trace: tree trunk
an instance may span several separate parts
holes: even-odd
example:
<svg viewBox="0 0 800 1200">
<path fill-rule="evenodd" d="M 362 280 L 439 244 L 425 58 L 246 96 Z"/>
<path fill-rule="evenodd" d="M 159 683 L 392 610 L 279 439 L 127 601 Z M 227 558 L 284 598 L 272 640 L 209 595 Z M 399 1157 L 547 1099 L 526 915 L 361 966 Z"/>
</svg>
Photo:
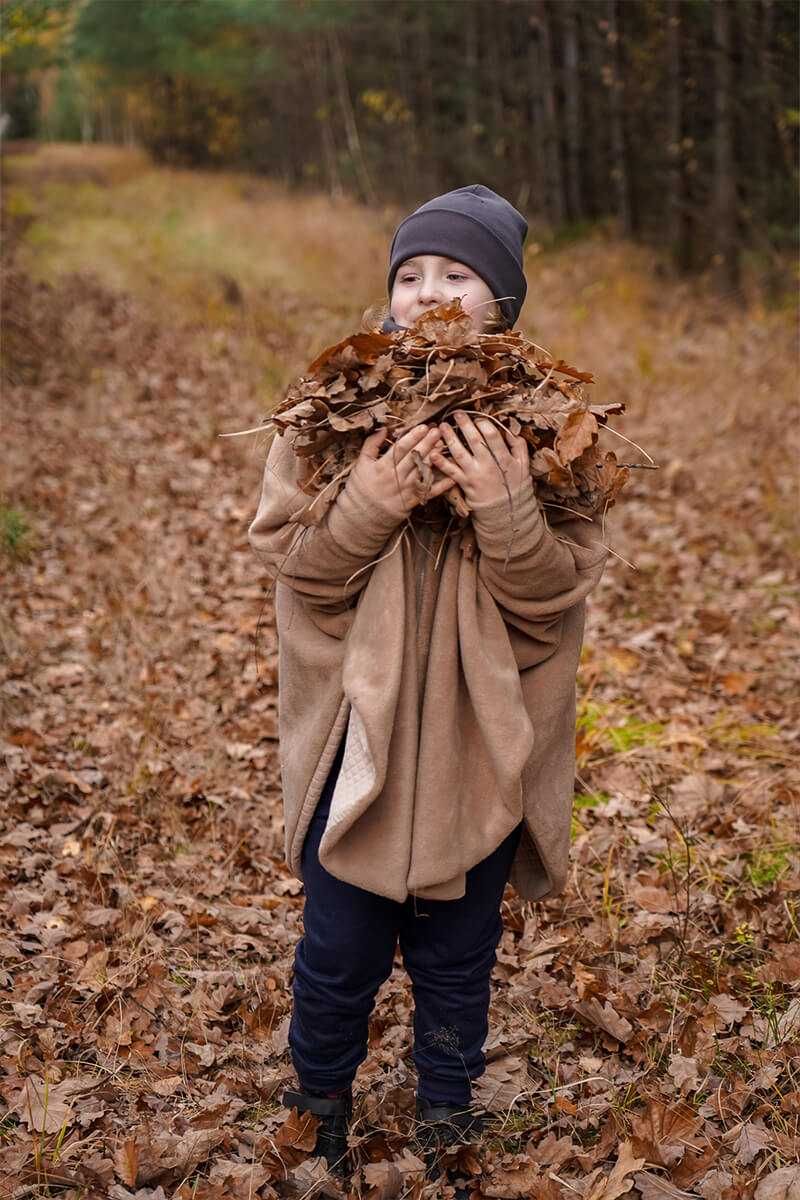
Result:
<svg viewBox="0 0 800 1200">
<path fill-rule="evenodd" d="M 417 17 L 417 74 L 420 103 L 420 143 L 422 151 L 422 162 L 423 176 L 427 182 L 427 188 L 432 194 L 439 191 L 438 143 L 435 100 L 433 86 L 433 65 L 431 59 L 431 40 L 430 15 L 427 3 L 423 2 L 416 5 Z"/>
<path fill-rule="evenodd" d="M 756 133 L 753 144 L 753 157 L 752 168 L 755 185 L 756 218 L 765 224 L 768 220 L 769 168 L 772 139 L 767 135 L 770 128 L 770 106 L 769 99 L 771 91 L 772 67 L 771 45 L 773 9 L 772 0 L 760 0 L 755 13 L 757 27 L 755 55 L 755 67 L 760 80 L 760 92 L 756 110 L 757 114 Z"/>
<path fill-rule="evenodd" d="M 581 84 L 579 42 L 578 7 L 574 0 L 569 0 L 561 9 L 564 21 L 564 72 L 565 122 L 567 153 L 567 186 L 570 216 L 573 221 L 580 221 L 584 215 L 581 174 Z"/>
<path fill-rule="evenodd" d="M 714 242 L 713 273 L 716 286 L 724 293 L 738 293 L 740 280 L 737 235 L 737 199 L 733 150 L 732 91 L 733 75 L 731 55 L 731 22 L 729 0 L 712 0 L 712 14 L 714 45 L 714 169 L 712 210 Z"/>
<path fill-rule="evenodd" d="M 374 207 L 378 201 L 363 153 L 358 129 L 347 80 L 345 65 L 338 31 L 334 28 L 328 31 L 329 45 L 343 121 L 350 155 L 361 187 L 363 198 L 368 204 Z"/>
<path fill-rule="evenodd" d="M 556 227 L 563 224 L 566 218 L 566 209 L 561 161 L 559 118 L 553 79 L 553 56 L 550 13 L 545 0 L 538 0 L 536 7 L 540 37 L 539 73 L 541 78 L 544 113 L 544 144 L 546 171 L 547 209 L 550 222 Z"/>
<path fill-rule="evenodd" d="M 612 202 L 609 191 L 608 148 L 607 89 L 604 84 L 604 38 L 598 19 L 598 5 L 593 5 L 584 15 L 585 21 L 584 26 L 588 73 L 584 91 L 585 109 L 587 116 L 587 149 L 588 183 L 585 203 L 588 214 L 594 217 L 606 214 L 610 210 Z"/>
<path fill-rule="evenodd" d="M 507 140 L 507 133 L 504 120 L 504 108 L 501 87 L 501 81 L 505 65 L 501 60 L 499 33 L 498 27 L 503 15 L 501 7 L 496 5 L 483 31 L 487 55 L 487 70 L 484 75 L 484 84 L 485 88 L 484 101 L 485 111 L 489 114 L 490 132 L 488 144 L 492 167 L 504 159 Z"/>
<path fill-rule="evenodd" d="M 316 119 L 318 123 L 321 137 L 322 157 L 325 169 L 327 188 L 330 195 L 337 198 L 343 194 L 343 189 L 337 156 L 332 120 L 333 101 L 329 91 L 329 74 L 325 40 L 321 34 L 316 34 L 313 38 L 312 48 L 314 68 L 312 72 L 316 103 Z"/>
<path fill-rule="evenodd" d="M 396 181 L 396 194 L 402 203 L 406 204 L 416 200 L 421 191 L 420 150 L 415 104 L 414 84 L 409 73 L 408 66 L 413 51 L 411 34 L 407 14 L 400 4 L 393 4 L 392 17 L 387 19 L 387 31 L 390 36 L 390 51 L 393 63 L 392 77 L 396 91 L 401 98 L 408 117 L 397 132 L 395 146 L 390 169 Z"/>
<path fill-rule="evenodd" d="M 478 139 L 481 129 L 479 114 L 479 30 L 478 26 L 479 6 L 476 0 L 468 0 L 463 7 L 464 21 L 465 56 L 464 101 L 465 135 L 465 152 L 464 161 L 466 173 L 471 179 L 480 173 L 478 157 Z"/>
<path fill-rule="evenodd" d="M 668 183 L 667 210 L 667 222 L 670 251 L 674 266 L 682 273 L 690 268 L 690 245 L 686 202 L 683 151 L 683 94 L 681 52 L 681 0 L 667 0 L 667 27 L 666 31 L 668 64 L 667 125 Z"/>
<path fill-rule="evenodd" d="M 621 73 L 620 41 L 618 23 L 618 0 L 607 0 L 607 75 L 610 94 L 610 123 L 612 166 L 611 174 L 616 198 L 616 209 L 621 235 L 630 236 L 633 231 L 628 170 L 623 117 L 624 101 L 624 86 Z"/>
<path fill-rule="evenodd" d="M 540 69 L 541 51 L 540 33 L 537 18 L 533 15 L 529 15 L 528 42 L 528 110 L 531 133 L 530 141 L 531 153 L 531 167 L 529 173 L 531 180 L 530 201 L 533 209 L 541 219 L 548 220 L 547 185 L 547 170 L 545 150 L 544 121 L 544 102 Z"/>
</svg>

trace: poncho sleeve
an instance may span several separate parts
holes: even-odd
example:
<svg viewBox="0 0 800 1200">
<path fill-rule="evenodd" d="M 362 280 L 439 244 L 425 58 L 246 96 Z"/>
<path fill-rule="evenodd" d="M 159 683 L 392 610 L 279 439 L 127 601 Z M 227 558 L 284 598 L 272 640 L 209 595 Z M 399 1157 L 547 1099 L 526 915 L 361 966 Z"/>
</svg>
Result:
<svg viewBox="0 0 800 1200">
<path fill-rule="evenodd" d="M 608 549 L 603 545 L 598 517 L 588 520 L 576 518 L 559 523 L 557 535 L 548 528 L 531 480 L 527 479 L 512 495 L 513 510 L 507 497 L 491 504 L 474 506 L 472 520 L 479 552 L 478 574 L 497 604 L 506 623 L 531 642 L 519 666 L 532 665 L 548 656 L 559 644 L 564 613 L 587 596 L 600 580 L 608 555 Z"/>
<path fill-rule="evenodd" d="M 292 589 L 310 609 L 325 613 L 339 613 L 353 606 L 358 595 L 371 577 L 371 565 L 381 554 L 400 520 L 374 504 L 351 474 L 345 486 L 316 526 L 305 524 L 298 516 L 310 498 L 298 488 L 296 471 L 297 460 L 287 436 L 275 436 L 271 445 L 264 471 L 259 507 L 248 532 L 250 544 L 264 562 L 272 578 Z"/>
</svg>

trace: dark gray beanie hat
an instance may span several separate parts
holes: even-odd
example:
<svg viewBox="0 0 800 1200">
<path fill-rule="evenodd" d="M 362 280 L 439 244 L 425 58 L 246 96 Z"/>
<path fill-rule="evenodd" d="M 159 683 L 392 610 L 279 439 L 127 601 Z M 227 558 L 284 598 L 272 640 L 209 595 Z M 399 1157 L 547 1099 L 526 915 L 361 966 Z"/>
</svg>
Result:
<svg viewBox="0 0 800 1200">
<path fill-rule="evenodd" d="M 419 207 L 400 223 L 391 242 L 388 290 L 390 296 L 398 268 L 409 258 L 421 254 L 441 255 L 463 263 L 477 272 L 497 297 L 514 297 L 498 303 L 511 328 L 516 323 L 526 295 L 527 285 L 523 269 L 522 249 L 528 230 L 527 222 L 520 212 L 501 196 L 483 185 L 476 184 L 459 188 L 432 199 Z"/>
</svg>

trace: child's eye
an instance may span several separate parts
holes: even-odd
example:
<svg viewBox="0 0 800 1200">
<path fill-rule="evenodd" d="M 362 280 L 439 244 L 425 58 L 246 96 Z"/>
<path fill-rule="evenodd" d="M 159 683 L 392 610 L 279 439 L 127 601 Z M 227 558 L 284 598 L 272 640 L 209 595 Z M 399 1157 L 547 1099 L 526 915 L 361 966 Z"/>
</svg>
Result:
<svg viewBox="0 0 800 1200">
<path fill-rule="evenodd" d="M 418 277 L 413 274 L 399 274 L 398 278 L 401 283 L 412 282 Z M 448 272 L 447 279 L 466 280 L 469 278 L 465 274 L 457 272 Z"/>
</svg>

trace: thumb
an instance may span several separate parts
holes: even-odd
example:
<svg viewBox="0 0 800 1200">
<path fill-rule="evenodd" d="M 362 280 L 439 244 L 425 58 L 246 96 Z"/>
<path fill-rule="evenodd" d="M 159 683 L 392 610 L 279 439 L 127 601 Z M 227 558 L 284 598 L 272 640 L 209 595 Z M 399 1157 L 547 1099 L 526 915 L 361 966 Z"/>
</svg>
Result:
<svg viewBox="0 0 800 1200">
<path fill-rule="evenodd" d="M 387 427 L 382 427 L 373 433 L 365 438 L 362 445 L 361 454 L 370 459 L 377 459 L 379 455 L 379 451 L 388 433 Z"/>
</svg>

